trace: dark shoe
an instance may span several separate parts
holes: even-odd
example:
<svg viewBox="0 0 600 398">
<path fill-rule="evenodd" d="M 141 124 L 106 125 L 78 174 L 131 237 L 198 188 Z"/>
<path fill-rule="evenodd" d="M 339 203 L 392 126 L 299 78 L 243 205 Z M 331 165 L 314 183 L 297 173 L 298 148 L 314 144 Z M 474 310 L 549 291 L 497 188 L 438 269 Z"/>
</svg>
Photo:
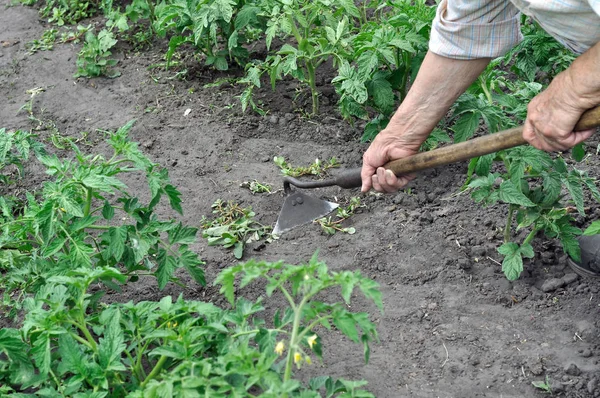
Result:
<svg viewBox="0 0 600 398">
<path fill-rule="evenodd" d="M 568 258 L 568 263 L 572 270 L 582 277 L 595 278 L 600 278 L 600 234 L 596 235 L 588 236 L 582 236 L 578 238 L 581 250 L 581 262 L 577 263 L 570 258 Z"/>
</svg>

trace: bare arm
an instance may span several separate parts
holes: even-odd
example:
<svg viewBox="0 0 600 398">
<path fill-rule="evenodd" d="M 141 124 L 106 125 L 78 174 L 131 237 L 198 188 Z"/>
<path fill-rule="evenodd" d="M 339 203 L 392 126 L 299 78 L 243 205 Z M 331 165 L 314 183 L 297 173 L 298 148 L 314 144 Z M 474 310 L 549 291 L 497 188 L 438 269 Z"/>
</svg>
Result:
<svg viewBox="0 0 600 398">
<path fill-rule="evenodd" d="M 386 129 L 379 133 L 363 156 L 362 179 L 362 192 L 368 191 L 371 187 L 378 191 L 385 192 L 395 192 L 415 177 L 409 176 L 396 177 L 391 171 L 386 171 L 381 166 L 389 161 L 410 156 L 418 152 L 419 148 L 458 97 L 470 86 L 490 62 L 489 58 L 470 60 L 455 60 L 438 55 L 432 52 L 428 52 L 415 81 L 406 97 L 392 118 Z"/>
</svg>

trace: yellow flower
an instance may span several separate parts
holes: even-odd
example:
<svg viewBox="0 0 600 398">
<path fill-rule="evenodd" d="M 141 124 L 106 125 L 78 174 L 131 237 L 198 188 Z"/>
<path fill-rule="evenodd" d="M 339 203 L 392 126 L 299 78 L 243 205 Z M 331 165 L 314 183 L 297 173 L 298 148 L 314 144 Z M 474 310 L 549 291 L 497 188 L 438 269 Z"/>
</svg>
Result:
<svg viewBox="0 0 600 398">
<path fill-rule="evenodd" d="M 297 365 L 298 364 L 302 361 L 302 355 L 298 352 L 297 351 L 294 355 L 294 361 Z"/>
<path fill-rule="evenodd" d="M 285 345 L 283 341 L 279 341 L 281 342 L 278 342 L 274 350 L 278 355 L 282 355 L 284 351 L 285 347 Z"/>
<path fill-rule="evenodd" d="M 308 355 L 307 357 L 306 355 L 305 360 L 308 365 L 311 365 L 312 363 L 312 361 L 310 357 Z"/>
<path fill-rule="evenodd" d="M 318 335 L 312 335 L 312 336 L 307 338 L 307 341 L 310 348 L 312 349 L 315 344 L 316 344 L 317 336 Z"/>
</svg>

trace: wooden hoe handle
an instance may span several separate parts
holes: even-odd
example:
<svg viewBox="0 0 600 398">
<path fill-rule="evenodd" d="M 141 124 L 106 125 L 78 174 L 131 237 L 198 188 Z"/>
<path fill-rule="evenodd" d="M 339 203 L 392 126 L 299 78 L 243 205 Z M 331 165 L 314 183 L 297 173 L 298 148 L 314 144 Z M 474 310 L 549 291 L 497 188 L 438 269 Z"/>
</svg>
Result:
<svg viewBox="0 0 600 398">
<path fill-rule="evenodd" d="M 397 175 L 401 175 L 462 161 L 514 147 L 528 143 L 522 138 L 523 126 L 521 126 L 496 133 L 480 137 L 460 143 L 426 152 L 419 153 L 410 157 L 391 161 L 382 167 L 392 170 Z M 600 126 L 600 105 L 585 112 L 573 130 L 577 131 L 586 130 Z"/>
</svg>

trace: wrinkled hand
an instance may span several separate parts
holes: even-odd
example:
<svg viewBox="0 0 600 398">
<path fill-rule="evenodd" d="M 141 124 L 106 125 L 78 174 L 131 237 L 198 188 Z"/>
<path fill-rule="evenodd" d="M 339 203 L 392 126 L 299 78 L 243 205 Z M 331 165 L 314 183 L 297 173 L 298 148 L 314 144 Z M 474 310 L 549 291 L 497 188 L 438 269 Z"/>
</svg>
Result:
<svg viewBox="0 0 600 398">
<path fill-rule="evenodd" d="M 411 143 L 400 137 L 388 127 L 379 133 L 363 156 L 363 164 L 361 172 L 362 185 L 361 192 L 367 192 L 372 188 L 380 192 L 389 193 L 396 192 L 407 184 L 411 180 L 416 177 L 413 175 L 406 175 L 398 177 L 390 170 L 385 170 L 382 166 L 390 161 L 411 156 L 418 152 L 420 143 Z"/>
<path fill-rule="evenodd" d="M 584 103 L 572 93 L 568 75 L 561 72 L 552 82 L 546 90 L 535 97 L 528 106 L 528 112 L 523 132 L 523 138 L 536 148 L 547 151 L 563 151 L 576 145 L 593 135 L 595 130 L 589 130 L 573 132 L 574 127 L 583 113 L 592 106 Z"/>
</svg>

